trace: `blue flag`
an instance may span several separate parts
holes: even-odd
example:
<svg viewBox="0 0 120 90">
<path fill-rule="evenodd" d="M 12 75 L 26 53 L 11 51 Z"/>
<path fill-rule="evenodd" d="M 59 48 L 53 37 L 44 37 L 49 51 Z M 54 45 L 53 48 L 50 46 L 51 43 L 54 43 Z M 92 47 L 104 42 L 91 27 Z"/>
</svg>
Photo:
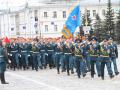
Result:
<svg viewBox="0 0 120 90">
<path fill-rule="evenodd" d="M 70 38 L 73 34 L 75 31 L 77 27 L 81 25 L 81 19 L 80 15 L 81 17 L 80 12 L 80 5 L 76 6 L 70 14 L 68 18 L 67 19 L 66 23 L 65 24 L 64 30 L 62 32 L 65 37 Z"/>
</svg>

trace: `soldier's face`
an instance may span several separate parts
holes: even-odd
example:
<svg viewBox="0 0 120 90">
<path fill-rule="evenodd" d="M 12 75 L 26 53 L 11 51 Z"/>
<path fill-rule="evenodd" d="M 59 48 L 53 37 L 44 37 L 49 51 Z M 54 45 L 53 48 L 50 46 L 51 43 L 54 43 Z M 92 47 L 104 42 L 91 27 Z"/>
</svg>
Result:
<svg viewBox="0 0 120 90">
<path fill-rule="evenodd" d="M 110 39 L 109 42 L 110 43 L 112 43 L 114 41 Z"/>
<path fill-rule="evenodd" d="M 96 41 L 94 40 L 91 42 L 94 44 L 96 44 Z"/>
<path fill-rule="evenodd" d="M 108 41 L 105 40 L 104 43 L 104 45 L 108 45 Z"/>
</svg>

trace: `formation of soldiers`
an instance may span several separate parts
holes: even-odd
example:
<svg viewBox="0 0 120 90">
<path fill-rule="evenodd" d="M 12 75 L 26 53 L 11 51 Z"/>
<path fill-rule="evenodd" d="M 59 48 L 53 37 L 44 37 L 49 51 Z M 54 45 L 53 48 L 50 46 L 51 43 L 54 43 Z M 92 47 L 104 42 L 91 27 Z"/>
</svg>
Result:
<svg viewBox="0 0 120 90">
<path fill-rule="evenodd" d="M 64 38 L 60 38 L 57 40 L 42 39 L 26 40 L 25 41 L 19 40 L 14 41 L 7 45 L 6 46 L 8 54 L 8 58 L 12 61 L 10 62 L 8 67 L 14 70 L 18 69 L 22 69 L 26 70 L 31 68 L 32 66 L 32 70 L 36 70 L 37 71 L 40 69 L 46 69 L 48 66 L 50 69 L 55 68 L 57 69 L 57 73 L 59 74 L 62 72 L 67 72 L 67 76 L 68 75 L 76 73 L 79 79 L 82 75 L 84 78 L 89 71 L 91 74 L 92 79 L 96 73 L 97 70 L 97 76 L 104 80 L 104 75 L 105 65 L 106 65 L 108 73 L 111 79 L 112 77 L 113 79 L 114 75 L 118 75 L 119 73 L 117 66 L 116 60 L 118 57 L 118 52 L 117 45 L 113 42 L 112 38 L 105 38 L 102 42 L 98 42 L 97 40 L 98 39 L 94 37 L 91 39 L 87 38 L 83 40 L 80 39 L 72 40 L 71 41 Z M 95 68 L 96 65 L 96 70 Z"/>
</svg>

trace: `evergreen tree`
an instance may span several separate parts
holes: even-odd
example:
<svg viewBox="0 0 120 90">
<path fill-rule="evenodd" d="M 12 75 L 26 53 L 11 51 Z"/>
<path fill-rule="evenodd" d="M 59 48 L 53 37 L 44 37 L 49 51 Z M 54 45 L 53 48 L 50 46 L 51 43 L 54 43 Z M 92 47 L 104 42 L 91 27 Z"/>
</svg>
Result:
<svg viewBox="0 0 120 90">
<path fill-rule="evenodd" d="M 93 26 L 94 26 L 94 32 L 93 32 L 96 37 L 97 37 L 99 41 L 103 40 L 103 38 L 106 34 L 105 31 L 106 33 L 105 29 L 102 28 L 104 24 L 103 20 L 102 22 L 101 20 L 98 14 L 97 13 L 95 22 Z"/>
<path fill-rule="evenodd" d="M 89 14 L 87 14 L 87 21 L 88 25 L 86 26 L 91 26 L 91 19 Z"/>
<path fill-rule="evenodd" d="M 100 37 L 100 31 L 99 33 L 100 29 L 100 23 L 101 21 L 99 15 L 97 13 L 96 18 L 94 25 L 94 35 L 99 37 L 96 38 L 100 39 L 99 35 Z"/>
<path fill-rule="evenodd" d="M 86 21 L 85 14 L 83 14 L 82 17 L 82 25 L 85 26 Z"/>
<path fill-rule="evenodd" d="M 117 18 L 116 27 L 116 34 L 117 40 L 119 40 L 120 42 L 120 10 L 119 10 Z"/>
<path fill-rule="evenodd" d="M 103 27 L 106 32 L 105 33 L 104 31 L 105 35 L 109 35 L 110 37 L 114 38 L 115 31 L 114 28 L 114 14 L 112 9 L 111 0 L 108 0 L 108 6 L 106 15 L 105 24 Z"/>
</svg>

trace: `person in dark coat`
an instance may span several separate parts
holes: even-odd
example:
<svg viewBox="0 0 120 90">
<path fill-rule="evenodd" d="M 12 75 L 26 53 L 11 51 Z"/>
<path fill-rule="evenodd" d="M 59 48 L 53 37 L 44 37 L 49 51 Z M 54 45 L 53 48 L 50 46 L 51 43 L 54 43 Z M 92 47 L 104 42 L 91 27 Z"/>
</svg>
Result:
<svg viewBox="0 0 120 90">
<path fill-rule="evenodd" d="M 10 84 L 6 82 L 5 79 L 5 75 L 4 75 L 6 70 L 6 66 L 7 60 L 8 59 L 7 56 L 6 49 L 3 47 L 2 42 L 1 40 L 0 43 L 0 75 L 1 83 L 4 84 Z"/>
</svg>

